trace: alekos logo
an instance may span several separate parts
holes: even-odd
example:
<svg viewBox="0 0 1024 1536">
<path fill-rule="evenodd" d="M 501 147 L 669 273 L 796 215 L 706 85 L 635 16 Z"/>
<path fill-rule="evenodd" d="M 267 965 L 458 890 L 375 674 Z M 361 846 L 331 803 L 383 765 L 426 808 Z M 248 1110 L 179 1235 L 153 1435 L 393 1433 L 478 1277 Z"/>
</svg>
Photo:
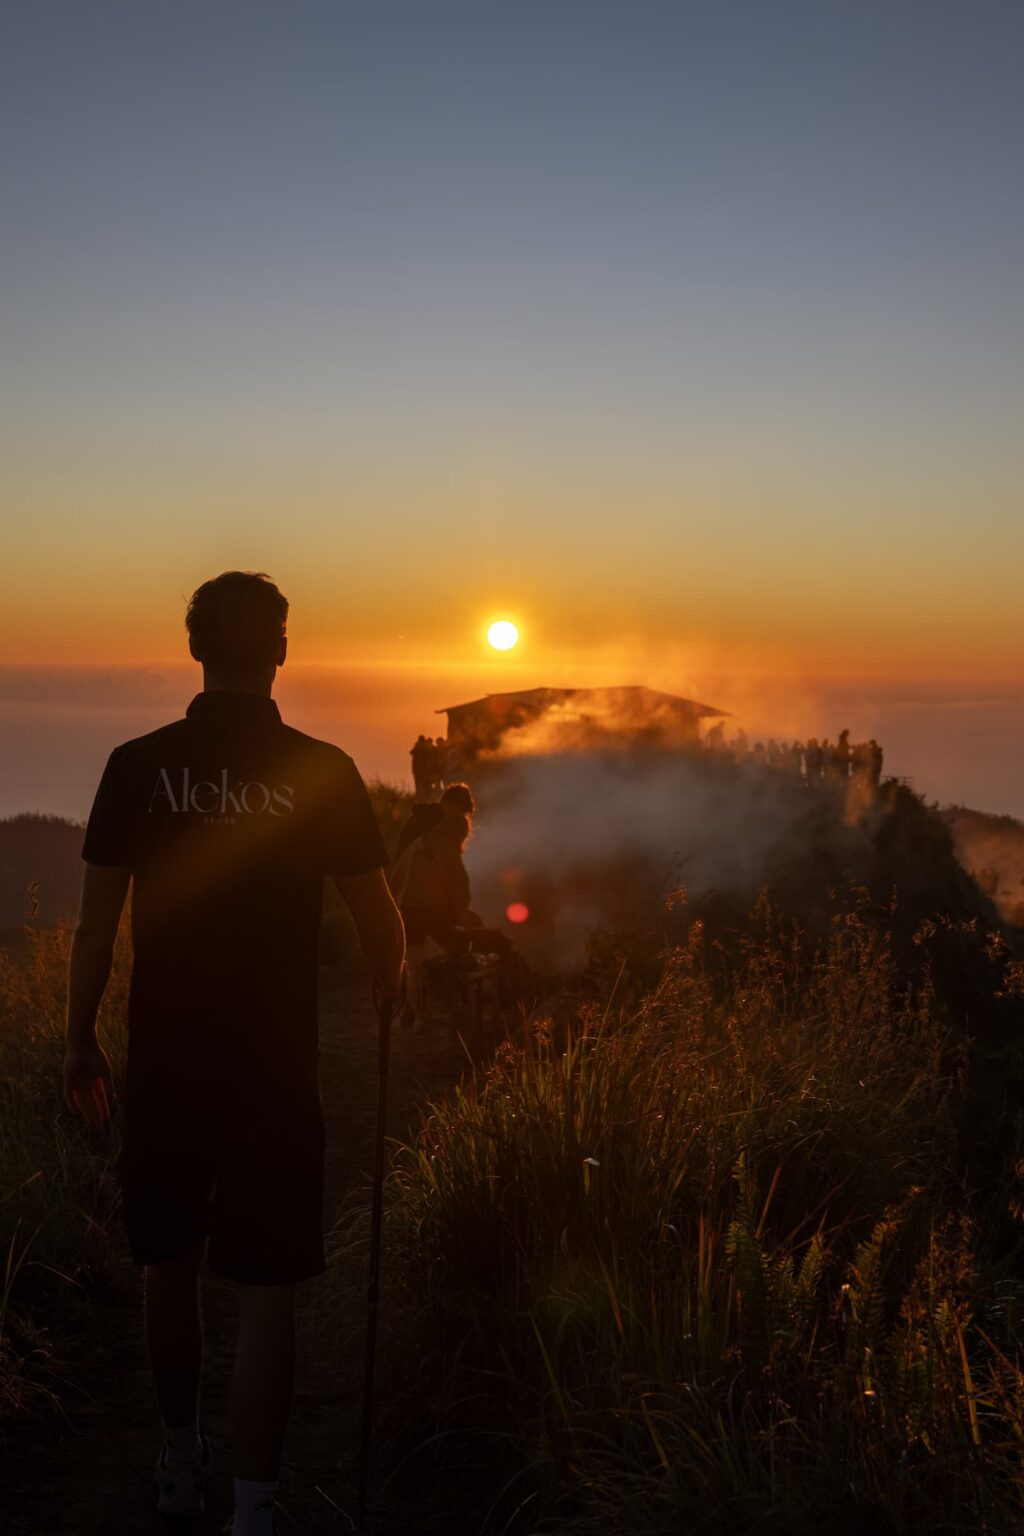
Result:
<svg viewBox="0 0 1024 1536">
<path fill-rule="evenodd" d="M 191 784 L 189 768 L 185 766 L 174 784 L 166 768 L 160 770 L 148 807 L 150 814 L 159 802 L 166 801 L 172 813 L 194 811 L 207 816 L 229 816 L 233 813 L 257 814 L 266 813 L 279 817 L 291 814 L 294 809 L 294 788 L 287 785 L 269 786 L 259 781 L 229 783 L 228 769 L 222 769 L 217 780 L 201 780 Z"/>
</svg>

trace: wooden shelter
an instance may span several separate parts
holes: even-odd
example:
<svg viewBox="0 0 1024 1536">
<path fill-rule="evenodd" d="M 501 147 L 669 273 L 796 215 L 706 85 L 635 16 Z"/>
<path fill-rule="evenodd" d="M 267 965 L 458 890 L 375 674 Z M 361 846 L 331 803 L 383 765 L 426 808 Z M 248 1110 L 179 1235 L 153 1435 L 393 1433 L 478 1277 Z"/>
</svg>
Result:
<svg viewBox="0 0 1024 1536">
<path fill-rule="evenodd" d="M 482 753 L 529 751 L 598 750 L 641 748 L 669 750 L 692 747 L 700 741 L 700 720 L 724 716 L 725 712 L 708 705 L 641 686 L 586 689 L 544 688 L 486 695 L 480 699 L 436 711 L 447 716 L 448 748 L 460 763 L 469 764 Z"/>
</svg>

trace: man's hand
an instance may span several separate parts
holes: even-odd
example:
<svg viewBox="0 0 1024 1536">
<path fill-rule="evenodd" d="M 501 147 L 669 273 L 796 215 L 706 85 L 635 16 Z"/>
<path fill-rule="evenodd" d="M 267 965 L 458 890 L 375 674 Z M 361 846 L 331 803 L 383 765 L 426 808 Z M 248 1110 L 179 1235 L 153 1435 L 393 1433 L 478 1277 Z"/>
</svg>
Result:
<svg viewBox="0 0 1024 1536">
<path fill-rule="evenodd" d="M 386 1005 L 392 1009 L 404 1003 L 407 995 L 407 967 L 403 964 L 400 978 L 397 987 L 382 988 L 375 982 L 373 988 L 373 998 L 376 1006 Z"/>
<path fill-rule="evenodd" d="M 113 1098 L 112 1073 L 109 1059 L 97 1040 L 93 1039 L 90 1043 L 68 1045 L 63 1064 L 63 1095 L 68 1106 L 84 1116 L 89 1124 L 102 1127 L 110 1123 L 110 1103 Z"/>
<path fill-rule="evenodd" d="M 63 1091 L 66 1102 L 95 1126 L 106 1126 L 110 1120 L 111 1073 L 110 1062 L 95 1036 L 96 1015 L 110 974 L 114 944 L 131 877 L 128 868 L 86 865 L 80 912 L 73 939 L 69 971 L 66 1053 L 63 1066 Z"/>
</svg>

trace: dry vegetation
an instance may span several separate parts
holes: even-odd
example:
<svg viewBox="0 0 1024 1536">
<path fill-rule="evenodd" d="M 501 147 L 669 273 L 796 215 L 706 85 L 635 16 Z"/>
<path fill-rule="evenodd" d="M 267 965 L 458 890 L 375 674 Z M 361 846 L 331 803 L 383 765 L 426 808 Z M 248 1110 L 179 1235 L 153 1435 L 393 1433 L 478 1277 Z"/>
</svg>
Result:
<svg viewBox="0 0 1024 1536">
<path fill-rule="evenodd" d="M 912 980 L 876 907 L 836 909 L 825 937 L 811 941 L 763 900 L 745 933 L 709 940 L 697 921 L 642 986 L 608 968 L 617 944 L 606 938 L 591 975 L 613 976 L 533 1021 L 425 1116 L 421 1135 L 397 1151 L 388 1183 L 386 1337 L 379 1465 L 391 1473 L 384 1500 L 420 1500 L 423 1530 L 519 1536 L 545 1531 L 656 1536 L 687 1532 L 1015 1532 L 1024 1527 L 1024 1286 L 1019 1214 L 1023 1201 L 1012 1154 L 978 1194 L 959 1136 L 971 1054 L 930 982 L 929 945 L 943 929 L 924 928 Z M 28 935 L 17 956 L 0 954 L 0 1234 L 6 1271 L 0 1298 L 0 1415 L 43 1413 L 64 1394 L 62 1341 L 82 1304 L 106 1283 L 106 1236 L 116 1215 L 111 1142 L 86 1130 L 60 1107 L 57 1095 L 69 931 L 64 926 Z M 104 1010 L 104 1037 L 121 1056 L 128 956 L 122 944 Z M 341 1291 L 353 1281 L 363 1227 L 357 1218 L 339 1257 Z M 1019 968 L 994 946 L 1005 991 L 1020 988 Z"/>
<path fill-rule="evenodd" d="M 63 1048 L 65 990 L 71 928 L 68 924 L 27 932 L 16 952 L 0 949 L 0 1262 L 5 1268 L 0 1301 L 0 1419 L 42 1409 L 61 1397 L 64 1365 L 57 1340 L 62 1329 L 72 1323 L 82 1303 L 108 1282 L 109 1229 L 118 1209 L 114 1173 L 116 1138 L 91 1130 L 61 1104 L 59 1088 Z M 101 1035 L 118 1071 L 123 1063 L 129 962 L 128 937 L 122 933 L 100 1019 Z"/>
<path fill-rule="evenodd" d="M 390 1183 L 389 1241 L 405 1302 L 389 1397 L 393 1460 L 440 1500 L 456 1478 L 464 1501 L 478 1493 L 477 1530 L 606 1533 L 892 1531 L 1018 1531 L 1024 1524 L 1024 1380 L 1020 1368 L 1022 1307 L 1013 1171 L 979 1210 L 966 1201 L 956 1151 L 966 1057 L 938 1023 L 930 986 L 907 987 L 883 929 L 855 911 L 836 915 L 828 941 L 813 953 L 764 904 L 757 933 L 731 954 L 692 931 L 689 943 L 668 955 L 661 980 L 633 1010 L 590 1007 L 564 1029 L 537 1023 L 470 1084 L 433 1109 L 421 1138 L 399 1155 Z"/>
</svg>

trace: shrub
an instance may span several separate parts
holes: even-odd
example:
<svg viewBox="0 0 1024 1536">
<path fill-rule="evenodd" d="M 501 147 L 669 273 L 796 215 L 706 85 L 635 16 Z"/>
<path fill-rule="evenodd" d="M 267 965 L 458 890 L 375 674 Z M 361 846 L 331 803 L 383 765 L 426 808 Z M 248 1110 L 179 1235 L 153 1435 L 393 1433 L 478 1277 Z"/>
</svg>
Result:
<svg viewBox="0 0 1024 1536">
<path fill-rule="evenodd" d="M 110 1248 L 107 1237 L 118 1204 L 113 1171 L 117 1148 L 116 1131 L 108 1135 L 92 1130 L 62 1105 L 60 1083 L 64 1043 L 65 997 L 71 926 L 65 925 L 28 932 L 18 958 L 0 949 L 0 1414 L 22 1411 L 49 1399 L 48 1379 L 52 1365 L 48 1326 L 110 1279 Z M 127 933 L 123 928 L 116 948 L 113 972 L 99 1016 L 103 1042 L 120 1072 L 125 1045 L 129 955 Z"/>
<path fill-rule="evenodd" d="M 826 943 L 815 951 L 763 906 L 757 936 L 741 940 L 736 953 L 705 945 L 699 929 L 668 957 L 661 981 L 635 1010 L 613 1013 L 588 1006 L 568 1033 L 535 1024 L 487 1070 L 430 1111 L 418 1140 L 401 1150 L 389 1184 L 389 1239 L 400 1295 L 390 1423 L 395 1455 L 441 1491 L 454 1464 L 474 1466 L 485 1529 L 534 1532 L 551 1523 L 585 1532 L 759 1531 L 1017 1529 L 1024 1515 L 1017 1465 L 1024 1426 L 1016 1321 L 1022 1291 L 1012 1277 L 980 1259 L 976 1231 L 959 1209 L 955 1161 L 959 1076 L 925 982 L 913 989 L 902 980 L 884 930 L 855 913 L 837 915 Z"/>
</svg>

